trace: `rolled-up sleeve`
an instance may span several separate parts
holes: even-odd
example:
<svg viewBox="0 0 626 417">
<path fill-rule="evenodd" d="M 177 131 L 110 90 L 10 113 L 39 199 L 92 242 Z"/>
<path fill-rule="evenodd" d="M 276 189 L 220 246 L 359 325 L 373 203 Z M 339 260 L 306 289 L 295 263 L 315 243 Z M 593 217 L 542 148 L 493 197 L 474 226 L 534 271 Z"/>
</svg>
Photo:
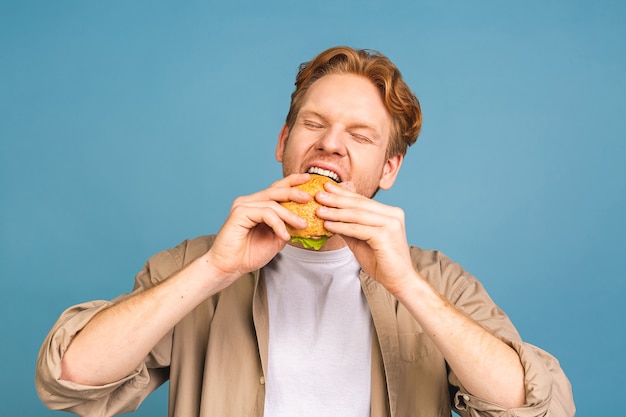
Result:
<svg viewBox="0 0 626 417">
<path fill-rule="evenodd" d="M 454 387 L 452 400 L 455 411 L 463 417 L 570 417 L 575 415 L 575 407 L 570 383 L 556 358 L 538 347 L 523 341 L 508 317 L 492 300 L 478 280 L 466 272 L 457 264 L 443 256 L 439 259 L 442 279 L 440 289 L 453 303 L 476 321 L 514 349 L 519 357 L 525 373 L 526 404 L 522 407 L 509 409 L 473 396 L 466 390 L 451 370 L 449 374 L 449 382 Z"/>
<path fill-rule="evenodd" d="M 454 410 L 463 417 L 567 417 L 574 416 L 575 410 L 570 383 L 560 366 L 556 358 L 544 351 L 530 344 L 517 341 L 505 341 L 517 352 L 525 372 L 525 380 L 526 402 L 521 408 L 507 409 L 501 406 L 474 396 L 467 392 L 453 372 L 449 375 L 450 383 L 458 388 L 453 399 Z"/>
<path fill-rule="evenodd" d="M 61 361 L 74 336 L 80 332 L 93 317 L 108 307 L 150 287 L 163 280 L 182 267 L 178 249 L 170 249 L 152 257 L 135 279 L 134 289 L 132 293 L 123 295 L 112 301 L 97 300 L 76 305 L 63 312 L 43 342 L 37 360 L 35 384 L 39 397 L 48 408 L 56 410 L 63 410 L 86 416 L 110 416 L 135 410 L 143 400 L 147 396 L 167 380 L 169 376 L 169 363 L 171 355 L 171 331 L 156 345 L 142 363 L 131 373 L 121 380 L 101 386 L 86 386 L 61 379 Z"/>
<path fill-rule="evenodd" d="M 99 312 L 108 307 L 112 303 L 104 301 L 93 301 L 69 308 L 63 313 L 42 345 L 38 359 L 36 377 L 35 381 L 38 395 L 49 408 L 56 410 L 65 410 L 81 415 L 98 416 L 113 415 L 134 410 L 149 393 L 153 391 L 167 379 L 166 369 L 153 366 L 160 366 L 154 362 L 153 356 L 145 361 L 128 376 L 116 382 L 100 386 L 87 386 L 60 379 L 61 371 L 61 360 L 73 337 Z"/>
</svg>

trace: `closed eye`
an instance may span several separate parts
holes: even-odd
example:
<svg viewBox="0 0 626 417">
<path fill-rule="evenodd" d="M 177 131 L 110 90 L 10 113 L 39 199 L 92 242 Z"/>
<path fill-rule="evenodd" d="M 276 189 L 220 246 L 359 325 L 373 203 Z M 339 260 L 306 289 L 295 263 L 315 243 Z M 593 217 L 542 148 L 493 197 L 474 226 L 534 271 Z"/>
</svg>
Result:
<svg viewBox="0 0 626 417">
<path fill-rule="evenodd" d="M 350 134 L 353 139 L 360 143 L 368 144 L 373 142 L 371 139 L 366 136 L 360 134 L 352 133 Z"/>
<path fill-rule="evenodd" d="M 324 126 L 320 123 L 308 120 L 304 120 L 306 121 L 303 121 L 303 125 L 308 128 L 315 129 L 322 129 Z"/>
</svg>

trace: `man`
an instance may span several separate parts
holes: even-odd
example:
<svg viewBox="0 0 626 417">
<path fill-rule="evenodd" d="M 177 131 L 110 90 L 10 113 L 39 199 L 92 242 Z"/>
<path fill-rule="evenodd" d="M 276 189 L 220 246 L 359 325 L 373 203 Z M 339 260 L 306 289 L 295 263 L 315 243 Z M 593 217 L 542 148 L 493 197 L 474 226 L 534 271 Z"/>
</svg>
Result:
<svg viewBox="0 0 626 417">
<path fill-rule="evenodd" d="M 135 291 L 112 302 L 94 301 L 65 311 L 42 346 L 37 365 L 37 389 L 47 406 L 86 415 L 111 415 L 135 409 L 149 393 L 170 379 L 170 416 L 290 416 L 315 415 L 360 416 L 450 416 L 452 408 L 462 416 L 571 416 L 575 412 L 569 383 L 553 356 L 521 341 L 515 329 L 474 278 L 442 254 L 407 245 L 403 212 L 370 199 L 378 190 L 391 188 L 401 167 L 406 150 L 417 138 L 421 124 L 420 105 L 394 65 L 379 53 L 342 47 L 328 49 L 300 68 L 286 123 L 279 135 L 275 156 L 283 167 L 284 178 L 258 193 L 236 199 L 218 235 L 194 239 L 152 257 L 136 278 Z M 333 235 L 318 253 L 291 243 L 286 225 L 304 229 L 306 222 L 279 204 L 286 201 L 305 202 L 312 197 L 294 187 L 307 181 L 313 171 L 334 177 L 340 181 L 314 196 L 321 205 L 317 212 Z"/>
</svg>

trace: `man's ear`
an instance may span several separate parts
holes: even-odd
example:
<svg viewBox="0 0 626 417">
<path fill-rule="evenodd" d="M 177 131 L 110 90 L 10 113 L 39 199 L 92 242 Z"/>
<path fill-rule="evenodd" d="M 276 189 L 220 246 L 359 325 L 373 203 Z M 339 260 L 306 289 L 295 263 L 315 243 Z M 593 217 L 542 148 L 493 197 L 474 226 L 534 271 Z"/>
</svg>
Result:
<svg viewBox="0 0 626 417">
<path fill-rule="evenodd" d="M 379 188 L 385 190 L 390 189 L 394 183 L 396 178 L 398 174 L 403 161 L 403 155 L 399 154 L 388 158 L 383 167 L 383 170 L 381 178 L 379 182 Z"/>
<path fill-rule="evenodd" d="M 282 128 L 279 134 L 277 143 L 275 156 L 277 161 L 282 163 L 283 161 L 283 154 L 289 134 L 289 129 L 285 123 Z"/>
</svg>

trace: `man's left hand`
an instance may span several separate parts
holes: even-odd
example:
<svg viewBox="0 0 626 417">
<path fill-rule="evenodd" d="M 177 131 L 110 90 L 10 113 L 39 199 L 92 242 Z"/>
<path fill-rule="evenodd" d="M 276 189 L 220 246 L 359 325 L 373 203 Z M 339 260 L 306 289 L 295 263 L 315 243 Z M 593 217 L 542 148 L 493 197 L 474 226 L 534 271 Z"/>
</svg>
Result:
<svg viewBox="0 0 626 417">
<path fill-rule="evenodd" d="M 412 265 L 406 237 L 404 211 L 399 208 L 386 205 L 356 193 L 352 183 L 342 183 L 341 185 L 327 184 L 326 191 L 316 193 L 316 199 L 322 206 L 318 208 L 317 215 L 324 220 L 326 229 L 334 233 L 341 235 L 358 260 L 363 269 L 393 294 L 401 289 L 407 280 L 415 279 L 416 272 Z"/>
</svg>

